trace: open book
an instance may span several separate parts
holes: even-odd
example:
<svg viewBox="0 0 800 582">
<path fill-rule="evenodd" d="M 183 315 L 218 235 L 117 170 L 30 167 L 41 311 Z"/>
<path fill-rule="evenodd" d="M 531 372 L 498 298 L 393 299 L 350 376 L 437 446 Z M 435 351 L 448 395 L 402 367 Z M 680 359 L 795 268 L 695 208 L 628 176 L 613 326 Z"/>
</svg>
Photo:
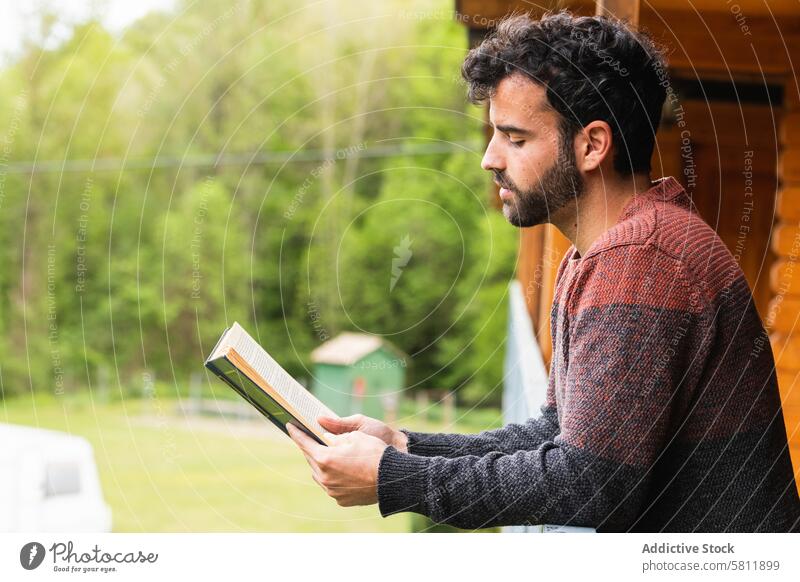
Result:
<svg viewBox="0 0 800 582">
<path fill-rule="evenodd" d="M 216 346 L 204 365 L 218 376 L 265 416 L 287 434 L 286 423 L 291 422 L 321 444 L 330 445 L 325 432 L 316 419 L 320 416 L 338 417 L 283 369 L 237 322 L 222 334 Z"/>
</svg>

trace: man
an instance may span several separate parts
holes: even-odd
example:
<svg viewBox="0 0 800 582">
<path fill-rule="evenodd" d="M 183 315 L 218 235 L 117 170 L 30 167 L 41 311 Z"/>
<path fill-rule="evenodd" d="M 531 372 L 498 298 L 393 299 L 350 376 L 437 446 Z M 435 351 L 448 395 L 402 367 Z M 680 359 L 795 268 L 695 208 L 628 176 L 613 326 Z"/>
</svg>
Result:
<svg viewBox="0 0 800 582">
<path fill-rule="evenodd" d="M 535 21 L 523 15 L 505 20 L 489 38 L 467 56 L 463 68 L 472 101 L 488 101 L 493 134 L 482 163 L 500 186 L 504 215 L 519 228 L 551 222 L 574 243 L 559 267 L 552 313 L 553 356 L 547 399 L 538 418 L 475 435 L 426 434 L 394 430 L 379 421 L 360 416 L 319 422 L 336 437 L 332 447 L 318 445 L 296 429 L 291 432 L 311 466 L 315 480 L 342 505 L 378 503 L 382 515 L 411 510 L 466 529 L 533 522 L 595 527 L 598 531 L 791 531 L 800 528 L 800 503 L 790 460 L 771 350 L 741 269 L 712 229 L 697 216 L 684 189 L 672 177 L 651 182 L 650 161 L 666 91 L 664 58 L 651 41 L 619 22 L 559 13 Z"/>
</svg>

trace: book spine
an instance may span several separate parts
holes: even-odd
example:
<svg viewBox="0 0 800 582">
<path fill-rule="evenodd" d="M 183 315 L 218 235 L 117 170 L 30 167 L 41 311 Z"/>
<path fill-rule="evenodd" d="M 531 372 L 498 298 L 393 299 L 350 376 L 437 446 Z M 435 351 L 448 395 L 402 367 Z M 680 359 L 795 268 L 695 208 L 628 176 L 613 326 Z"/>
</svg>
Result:
<svg viewBox="0 0 800 582">
<path fill-rule="evenodd" d="M 209 357 L 207 358 L 205 364 L 208 368 L 212 357 L 216 353 L 217 349 L 225 338 L 226 335 L 230 328 L 226 328 L 218 340 L 216 344 L 210 353 Z"/>
</svg>

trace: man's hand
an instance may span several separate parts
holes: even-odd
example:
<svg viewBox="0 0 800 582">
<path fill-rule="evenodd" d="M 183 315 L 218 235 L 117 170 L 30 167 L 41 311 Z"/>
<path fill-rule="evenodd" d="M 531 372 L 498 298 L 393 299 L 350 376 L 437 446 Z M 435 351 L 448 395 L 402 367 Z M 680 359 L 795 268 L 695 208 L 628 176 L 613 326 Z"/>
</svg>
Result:
<svg viewBox="0 0 800 582">
<path fill-rule="evenodd" d="M 301 430 L 288 422 L 287 427 L 290 436 L 300 448 L 312 470 L 312 477 L 328 495 L 334 498 L 340 506 L 346 507 L 360 505 L 369 505 L 377 502 L 377 477 L 379 463 L 387 444 L 378 438 L 359 431 L 331 436 L 332 444 L 328 446 L 321 445 Z"/>
<path fill-rule="evenodd" d="M 386 424 L 376 419 L 359 414 L 341 418 L 321 417 L 317 419 L 320 425 L 332 434 L 337 435 L 354 431 L 359 431 L 375 437 L 381 440 L 388 445 L 394 446 L 398 451 L 408 453 L 407 444 L 408 439 L 405 433 L 401 431 L 393 429 Z"/>
</svg>

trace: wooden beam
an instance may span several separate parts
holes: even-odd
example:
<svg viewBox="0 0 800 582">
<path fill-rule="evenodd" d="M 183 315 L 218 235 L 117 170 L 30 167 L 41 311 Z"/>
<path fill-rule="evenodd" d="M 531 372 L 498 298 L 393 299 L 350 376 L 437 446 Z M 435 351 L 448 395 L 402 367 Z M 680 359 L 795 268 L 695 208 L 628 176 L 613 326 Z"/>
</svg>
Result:
<svg viewBox="0 0 800 582">
<path fill-rule="evenodd" d="M 647 32 L 668 50 L 670 69 L 692 77 L 719 77 L 727 79 L 747 75 L 762 83 L 762 75 L 781 78 L 785 75 L 794 75 L 792 64 L 796 67 L 797 59 L 791 57 L 800 51 L 800 5 L 794 0 L 794 9 L 787 3 L 770 4 L 767 11 L 762 0 L 757 4 L 751 2 L 746 11 L 744 2 L 737 0 L 736 5 L 744 12 L 733 12 L 724 2 L 714 10 L 713 3 L 678 0 L 650 1 L 642 7 L 640 0 L 598 0 L 597 4 L 582 0 L 525 2 L 521 0 L 457 0 L 456 5 L 457 19 L 472 31 L 490 29 L 505 15 L 513 11 L 529 12 L 535 16 L 550 9 L 567 8 L 578 14 L 605 13 L 628 20 Z M 791 87 L 795 94 L 799 93 L 796 87 Z"/>
<path fill-rule="evenodd" d="M 666 46 L 670 68 L 692 78 L 718 76 L 740 78 L 744 75 L 763 82 L 763 76 L 781 76 L 791 72 L 791 55 L 795 55 L 800 37 L 800 14 L 776 19 L 771 16 L 751 16 L 747 21 L 747 30 L 743 31 L 732 14 L 725 12 L 702 12 L 673 9 L 655 10 L 647 6 L 640 15 L 640 27 L 645 30 L 659 43 Z"/>
<path fill-rule="evenodd" d="M 800 7 L 796 0 L 661 0 L 648 0 L 647 5 L 656 10 L 682 9 L 686 11 L 708 13 L 714 12 L 730 14 L 732 18 L 736 18 L 745 24 L 749 18 L 760 15 L 774 16 L 780 16 L 800 13 Z"/>
<path fill-rule="evenodd" d="M 778 194 L 777 213 L 781 220 L 792 223 L 797 223 L 800 219 L 800 187 L 796 186 L 782 188 Z"/>
<path fill-rule="evenodd" d="M 723 0 L 648 0 L 643 9 L 639 0 L 640 20 L 642 10 L 652 13 L 681 13 L 687 16 L 722 17 L 732 24 L 736 30 L 745 35 L 750 31 L 750 25 L 754 20 L 763 19 L 782 22 L 787 17 L 800 17 L 800 4 L 795 0 L 738 0 L 730 2 Z M 500 18 L 511 11 L 541 13 L 551 9 L 568 9 L 574 13 L 584 15 L 597 14 L 598 1 L 592 0 L 455 0 L 457 19 L 470 28 L 492 28 Z M 622 18 L 630 17 L 626 6 L 619 7 L 614 5 L 627 4 L 627 0 L 602 0 L 606 12 Z"/>
<path fill-rule="evenodd" d="M 800 383 L 800 328 L 797 324 L 800 317 L 800 265 L 797 261 L 798 243 L 800 232 L 800 142 L 797 138 L 797 132 L 800 127 L 800 109 L 797 98 L 794 76 L 790 76 L 786 81 L 785 114 L 782 119 L 780 133 L 782 149 L 778 168 L 781 185 L 776 207 L 776 223 L 772 231 L 771 249 L 781 258 L 773 265 L 770 274 L 771 287 L 774 294 L 769 306 L 767 319 L 771 326 L 771 341 L 781 397 L 785 425 L 795 471 L 800 470 Z M 797 56 L 797 44 L 793 44 L 793 51 L 796 60 Z"/>
</svg>

